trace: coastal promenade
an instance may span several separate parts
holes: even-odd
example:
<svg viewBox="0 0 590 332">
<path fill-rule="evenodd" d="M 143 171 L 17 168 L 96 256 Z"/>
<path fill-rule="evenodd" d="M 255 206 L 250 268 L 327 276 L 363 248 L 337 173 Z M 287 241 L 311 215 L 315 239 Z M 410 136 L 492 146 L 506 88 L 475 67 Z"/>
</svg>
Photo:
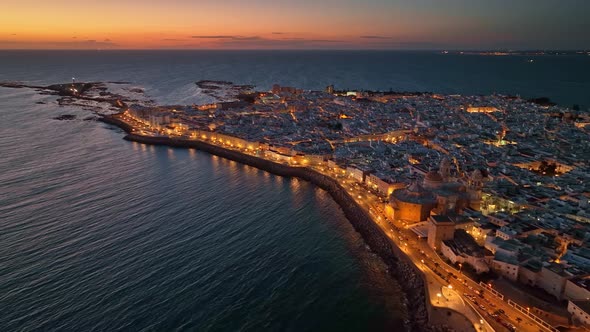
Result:
<svg viewBox="0 0 590 332">
<path fill-rule="evenodd" d="M 390 272 L 400 283 L 405 293 L 409 316 L 407 322 L 412 330 L 431 330 L 433 326 L 447 325 L 457 331 L 538 331 L 551 330 L 539 326 L 527 317 L 519 314 L 514 308 L 490 295 L 485 297 L 485 301 L 494 311 L 503 310 L 505 314 L 502 319 L 492 316 L 491 311 L 482 304 L 472 300 L 470 293 L 474 293 L 482 287 L 463 275 L 455 280 L 447 276 L 461 273 L 449 266 L 434 252 L 401 224 L 387 219 L 382 211 L 379 197 L 366 188 L 340 174 L 335 173 L 323 167 L 294 165 L 262 157 L 257 151 L 247 150 L 195 137 L 172 135 L 167 136 L 157 135 L 117 114 L 103 117 L 101 121 L 119 126 L 129 134 L 124 139 L 146 144 L 163 145 L 197 149 L 261 169 L 280 176 L 295 177 L 308 181 L 327 191 L 342 208 L 346 216 L 367 243 L 384 261 L 390 268 Z M 508 320 L 514 327 L 510 329 L 498 322 Z"/>
</svg>

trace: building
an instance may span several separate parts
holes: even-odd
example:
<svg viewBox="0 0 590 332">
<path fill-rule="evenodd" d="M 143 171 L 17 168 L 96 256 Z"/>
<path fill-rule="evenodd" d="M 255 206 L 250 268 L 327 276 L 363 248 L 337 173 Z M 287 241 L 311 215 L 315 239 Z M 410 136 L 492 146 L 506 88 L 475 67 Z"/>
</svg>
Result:
<svg viewBox="0 0 590 332">
<path fill-rule="evenodd" d="M 453 238 L 448 240 L 442 240 L 440 248 L 442 255 L 449 259 L 453 263 L 469 264 L 477 273 L 483 273 L 489 271 L 489 267 L 486 260 L 486 250 L 477 244 L 473 238 L 463 229 L 455 229 Z"/>
<path fill-rule="evenodd" d="M 436 206 L 436 197 L 432 193 L 427 191 L 414 180 L 407 188 L 400 189 L 393 191 L 390 197 L 390 204 L 393 209 L 393 218 L 397 220 L 402 220 L 412 222 L 418 222 L 425 221 L 430 215 L 431 210 Z"/>
<path fill-rule="evenodd" d="M 508 226 L 503 226 L 496 230 L 496 236 L 501 239 L 506 240 L 515 239 L 518 234 L 517 232 Z"/>
<path fill-rule="evenodd" d="M 491 113 L 500 111 L 496 108 L 487 106 L 489 107 L 468 107 L 466 111 L 469 113 Z"/>
<path fill-rule="evenodd" d="M 517 281 L 519 276 L 519 263 L 517 257 L 511 255 L 507 255 L 501 252 L 497 252 L 494 257 L 492 264 L 492 270 L 498 274 L 512 281 Z"/>
<path fill-rule="evenodd" d="M 293 160 L 293 156 L 284 154 L 274 151 L 269 150 L 264 152 L 265 157 L 276 161 L 289 163 Z"/>
<path fill-rule="evenodd" d="M 586 326 L 590 326 L 590 301 L 568 301 L 568 311 L 572 316 L 572 320 L 579 322 Z"/>
<path fill-rule="evenodd" d="M 530 260 L 520 265 L 519 270 L 518 281 L 523 284 L 530 286 L 537 286 L 537 281 L 540 275 L 542 267 L 542 263 L 538 260 Z"/>
<path fill-rule="evenodd" d="M 498 228 L 497 226 L 485 220 L 480 220 L 475 223 L 469 231 L 470 233 L 478 243 L 483 246 L 485 242 L 488 237 L 494 237 Z"/>
<path fill-rule="evenodd" d="M 486 249 L 490 250 L 493 254 L 500 253 L 505 255 L 512 256 L 516 257 L 524 246 L 520 241 L 515 239 L 507 240 L 497 237 L 487 237 L 484 245 Z"/>
<path fill-rule="evenodd" d="M 425 176 L 423 181 L 423 185 L 425 189 L 431 189 L 429 190 L 437 189 L 441 188 L 444 182 L 444 180 L 442 176 L 439 172 L 435 171 L 429 171 Z"/>
<path fill-rule="evenodd" d="M 281 93 L 296 94 L 300 94 L 304 91 L 302 89 L 298 89 L 294 87 L 282 86 L 281 86 L 278 84 L 274 84 L 272 88 L 272 93 L 276 95 L 283 94 Z"/>
<path fill-rule="evenodd" d="M 555 263 L 549 263 L 549 265 L 542 267 L 537 283 L 538 286 L 546 291 L 550 294 L 554 296 L 557 300 L 561 300 L 563 298 L 563 294 L 567 280 L 572 277 L 572 274 L 567 271 L 562 265 Z"/>
<path fill-rule="evenodd" d="M 378 174 L 371 173 L 366 176 L 365 180 L 367 185 L 367 186 L 377 191 L 381 196 L 389 197 L 395 189 L 399 189 L 403 188 L 404 184 L 402 183 L 391 183 L 394 181 L 390 181 L 379 176 Z"/>
<path fill-rule="evenodd" d="M 156 114 L 150 115 L 148 120 L 151 127 L 157 128 L 159 129 L 170 123 L 170 117 L 168 114 L 160 113 L 161 114 Z"/>
<path fill-rule="evenodd" d="M 264 104 L 276 104 L 281 102 L 281 98 L 275 94 L 264 94 L 259 97 L 261 102 Z"/>
<path fill-rule="evenodd" d="M 586 275 L 572 278 L 566 281 L 563 297 L 567 299 L 574 301 L 585 301 L 590 300 L 590 276 Z"/>
<path fill-rule="evenodd" d="M 482 197 L 482 190 L 487 177 L 487 173 L 479 169 L 475 169 L 467 180 L 467 192 L 469 196 L 469 206 L 475 210 L 480 210 Z"/>
<path fill-rule="evenodd" d="M 423 187 L 427 190 L 433 193 L 436 197 L 437 203 L 433 213 L 440 214 L 461 214 L 468 206 L 478 211 L 481 204 L 482 191 L 485 175 L 479 170 L 475 170 L 470 177 L 466 179 L 467 186 L 455 180 L 451 172 L 451 162 L 445 157 L 440 161 L 439 170 L 431 170 L 424 174 Z"/>
<path fill-rule="evenodd" d="M 364 171 L 355 166 L 348 166 L 346 169 L 346 174 L 350 177 L 354 179 L 356 181 L 360 183 L 364 183 L 367 172 Z"/>
<path fill-rule="evenodd" d="M 454 239 L 455 228 L 455 224 L 448 216 L 440 215 L 434 215 L 429 217 L 428 222 L 428 237 L 427 242 L 430 247 L 436 250 L 441 248 L 442 241 Z"/>
</svg>

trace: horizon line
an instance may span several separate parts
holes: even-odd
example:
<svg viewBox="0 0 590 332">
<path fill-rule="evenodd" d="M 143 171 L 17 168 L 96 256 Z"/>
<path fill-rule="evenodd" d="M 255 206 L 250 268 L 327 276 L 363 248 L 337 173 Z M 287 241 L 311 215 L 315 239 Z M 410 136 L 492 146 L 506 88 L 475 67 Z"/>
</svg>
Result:
<svg viewBox="0 0 590 332">
<path fill-rule="evenodd" d="M 426 52 L 516 52 L 590 52 L 590 48 L 572 49 L 547 48 L 513 49 L 500 48 L 496 49 L 471 49 L 451 48 L 429 49 L 416 49 L 408 48 L 392 49 L 370 48 L 280 48 L 8 48 L 4 49 L 0 48 L 0 52 L 5 51 L 403 51 Z"/>
</svg>

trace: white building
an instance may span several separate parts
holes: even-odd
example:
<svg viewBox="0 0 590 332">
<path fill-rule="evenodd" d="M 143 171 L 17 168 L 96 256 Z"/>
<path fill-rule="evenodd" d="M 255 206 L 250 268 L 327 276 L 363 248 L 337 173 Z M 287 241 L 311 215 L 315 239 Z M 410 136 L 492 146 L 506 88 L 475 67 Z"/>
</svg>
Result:
<svg viewBox="0 0 590 332">
<path fill-rule="evenodd" d="M 454 233 L 453 239 L 443 240 L 440 245 L 440 248 L 442 255 L 449 259 L 453 263 L 468 264 L 473 267 L 477 274 L 489 271 L 489 266 L 486 260 L 486 250 L 482 247 L 480 247 L 474 239 L 462 229 L 457 229 Z"/>
<path fill-rule="evenodd" d="M 346 173 L 347 175 L 355 180 L 360 183 L 364 183 L 365 181 L 365 172 L 358 168 L 353 166 L 348 166 L 346 169 Z"/>
<path fill-rule="evenodd" d="M 377 174 L 370 173 L 366 177 L 365 181 L 367 186 L 377 191 L 382 195 L 388 197 L 393 191 L 395 189 L 401 188 L 402 184 L 395 184 L 388 181 L 382 178 Z"/>
<path fill-rule="evenodd" d="M 575 277 L 570 279 L 566 281 L 563 297 L 567 299 L 574 301 L 585 301 L 590 300 L 590 276 L 585 276 L 581 277 Z"/>
<path fill-rule="evenodd" d="M 292 156 L 283 154 L 273 151 L 267 150 L 269 151 L 265 151 L 265 157 L 282 162 L 291 162 L 292 160 Z"/>
<path fill-rule="evenodd" d="M 518 261 L 515 256 L 507 255 L 497 252 L 492 263 L 492 268 L 495 272 L 504 277 L 512 281 L 517 281 L 519 274 L 519 266 Z"/>
<path fill-rule="evenodd" d="M 568 312 L 572 315 L 572 319 L 585 325 L 586 326 L 590 326 L 590 301 L 568 301 Z"/>
<path fill-rule="evenodd" d="M 566 270 L 562 265 L 555 263 L 550 263 L 549 265 L 545 266 L 541 269 L 540 275 L 537 281 L 537 285 L 559 300 L 563 299 L 563 294 L 565 287 L 566 281 L 570 278 L 574 276 Z"/>
<path fill-rule="evenodd" d="M 504 226 L 496 230 L 496 236 L 504 240 L 509 240 L 515 238 L 518 234 L 516 231 L 506 226 Z"/>
</svg>

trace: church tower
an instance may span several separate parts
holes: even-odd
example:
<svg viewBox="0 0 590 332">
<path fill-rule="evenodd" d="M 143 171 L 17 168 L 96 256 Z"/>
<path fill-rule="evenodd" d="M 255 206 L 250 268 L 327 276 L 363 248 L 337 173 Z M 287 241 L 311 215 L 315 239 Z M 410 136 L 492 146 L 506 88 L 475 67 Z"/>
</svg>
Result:
<svg viewBox="0 0 590 332">
<path fill-rule="evenodd" d="M 484 177 L 481 170 L 477 169 L 472 172 L 467 181 L 467 190 L 469 197 L 469 206 L 476 210 L 480 210 Z"/>
<path fill-rule="evenodd" d="M 439 172 L 442 177 L 444 182 L 448 182 L 450 178 L 450 169 L 451 165 L 449 159 L 445 157 L 442 158 L 439 168 Z"/>
</svg>

